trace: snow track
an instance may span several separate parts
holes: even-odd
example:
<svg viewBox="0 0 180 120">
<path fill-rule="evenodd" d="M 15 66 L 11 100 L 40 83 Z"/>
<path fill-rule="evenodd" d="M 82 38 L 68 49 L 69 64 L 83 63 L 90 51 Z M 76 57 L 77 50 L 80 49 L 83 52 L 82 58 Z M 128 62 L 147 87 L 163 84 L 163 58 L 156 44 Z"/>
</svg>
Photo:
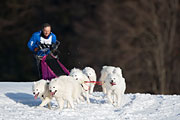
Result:
<svg viewBox="0 0 180 120">
<path fill-rule="evenodd" d="M 59 119 L 64 120 L 180 120 L 180 95 L 161 95 L 139 94 L 140 93 L 134 94 L 125 94 L 123 101 L 123 106 L 118 108 L 113 106 L 108 103 L 107 99 L 102 92 L 94 92 L 91 96 L 90 94 L 90 99 L 91 103 L 87 104 L 86 102 L 81 102 L 79 105 L 75 104 L 75 109 L 69 109 L 65 108 L 61 111 L 57 110 L 57 104 L 54 98 L 52 101 L 52 105 L 53 109 L 51 110 L 44 108 L 35 108 L 41 103 L 40 99 L 34 100 L 32 93 L 32 84 L 34 83 L 28 82 L 0 82 L 0 120 L 30 120 L 34 119 L 43 120 L 55 120 Z"/>
</svg>

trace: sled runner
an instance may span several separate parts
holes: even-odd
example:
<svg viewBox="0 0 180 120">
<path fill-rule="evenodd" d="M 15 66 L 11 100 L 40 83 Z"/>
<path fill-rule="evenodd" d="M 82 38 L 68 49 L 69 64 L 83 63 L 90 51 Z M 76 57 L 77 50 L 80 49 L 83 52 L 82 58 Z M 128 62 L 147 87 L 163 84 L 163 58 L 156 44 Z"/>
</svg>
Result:
<svg viewBox="0 0 180 120">
<path fill-rule="evenodd" d="M 48 80 L 52 80 L 50 79 L 55 78 L 61 75 L 69 75 L 69 72 L 66 68 L 59 60 L 60 59 L 58 59 L 54 56 L 51 54 L 47 54 L 49 55 L 45 55 L 41 60 L 41 65 L 42 79 Z"/>
</svg>

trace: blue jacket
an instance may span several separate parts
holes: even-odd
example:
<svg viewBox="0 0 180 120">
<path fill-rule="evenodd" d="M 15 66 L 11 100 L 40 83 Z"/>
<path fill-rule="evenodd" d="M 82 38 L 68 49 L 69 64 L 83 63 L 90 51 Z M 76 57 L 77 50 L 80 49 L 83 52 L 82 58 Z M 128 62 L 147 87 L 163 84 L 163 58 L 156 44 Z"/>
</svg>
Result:
<svg viewBox="0 0 180 120">
<path fill-rule="evenodd" d="M 56 35 L 51 32 L 49 36 L 47 37 L 49 38 L 44 38 L 42 35 L 42 31 L 38 31 L 40 32 L 35 32 L 30 39 L 27 44 L 28 48 L 35 54 L 39 56 L 44 56 L 50 53 L 50 48 L 48 47 L 45 49 L 40 49 L 39 46 L 43 44 L 44 45 L 51 45 L 56 43 Z M 35 48 L 39 48 L 39 49 L 36 53 L 34 50 Z"/>
</svg>

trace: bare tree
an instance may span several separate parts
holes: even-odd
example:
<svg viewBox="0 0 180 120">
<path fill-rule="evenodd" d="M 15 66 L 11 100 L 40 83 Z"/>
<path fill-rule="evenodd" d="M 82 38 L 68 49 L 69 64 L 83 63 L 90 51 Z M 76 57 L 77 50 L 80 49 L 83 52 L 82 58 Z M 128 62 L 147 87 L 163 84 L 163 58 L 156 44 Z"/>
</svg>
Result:
<svg viewBox="0 0 180 120">
<path fill-rule="evenodd" d="M 144 28 L 143 32 L 139 34 L 140 36 L 141 42 L 143 46 L 143 50 L 144 50 L 146 55 L 148 53 L 150 54 L 152 58 L 151 59 L 147 59 L 145 60 L 152 63 L 148 65 L 150 65 L 155 64 L 153 70 L 151 67 L 151 71 L 153 71 L 154 76 L 157 76 L 156 80 L 153 83 L 153 91 L 158 92 L 164 94 L 169 92 L 169 87 L 168 87 L 172 78 L 172 71 L 171 73 L 173 59 L 172 54 L 174 49 L 176 32 L 176 25 L 178 5 L 178 0 L 166 1 L 161 0 L 155 1 L 156 0 L 147 2 L 142 0 L 139 2 L 139 6 L 135 5 L 131 6 L 136 12 L 138 15 L 143 17 L 143 19 L 141 19 L 140 26 L 144 25 L 143 28 Z M 142 6 L 144 7 L 139 7 Z"/>
</svg>

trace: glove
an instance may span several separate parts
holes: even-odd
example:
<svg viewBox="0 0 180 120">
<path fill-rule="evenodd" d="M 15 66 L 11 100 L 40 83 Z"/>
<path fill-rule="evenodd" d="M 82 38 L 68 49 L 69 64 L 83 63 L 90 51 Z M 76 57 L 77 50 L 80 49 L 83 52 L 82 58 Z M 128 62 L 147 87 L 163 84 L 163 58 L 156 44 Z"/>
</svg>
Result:
<svg viewBox="0 0 180 120">
<path fill-rule="evenodd" d="M 34 48 L 34 50 L 36 53 L 39 49 L 40 48 Z"/>
<path fill-rule="evenodd" d="M 56 41 L 56 43 L 51 45 L 50 48 L 51 51 L 56 51 L 57 50 L 59 45 L 60 45 L 60 42 L 58 41 Z"/>
</svg>

